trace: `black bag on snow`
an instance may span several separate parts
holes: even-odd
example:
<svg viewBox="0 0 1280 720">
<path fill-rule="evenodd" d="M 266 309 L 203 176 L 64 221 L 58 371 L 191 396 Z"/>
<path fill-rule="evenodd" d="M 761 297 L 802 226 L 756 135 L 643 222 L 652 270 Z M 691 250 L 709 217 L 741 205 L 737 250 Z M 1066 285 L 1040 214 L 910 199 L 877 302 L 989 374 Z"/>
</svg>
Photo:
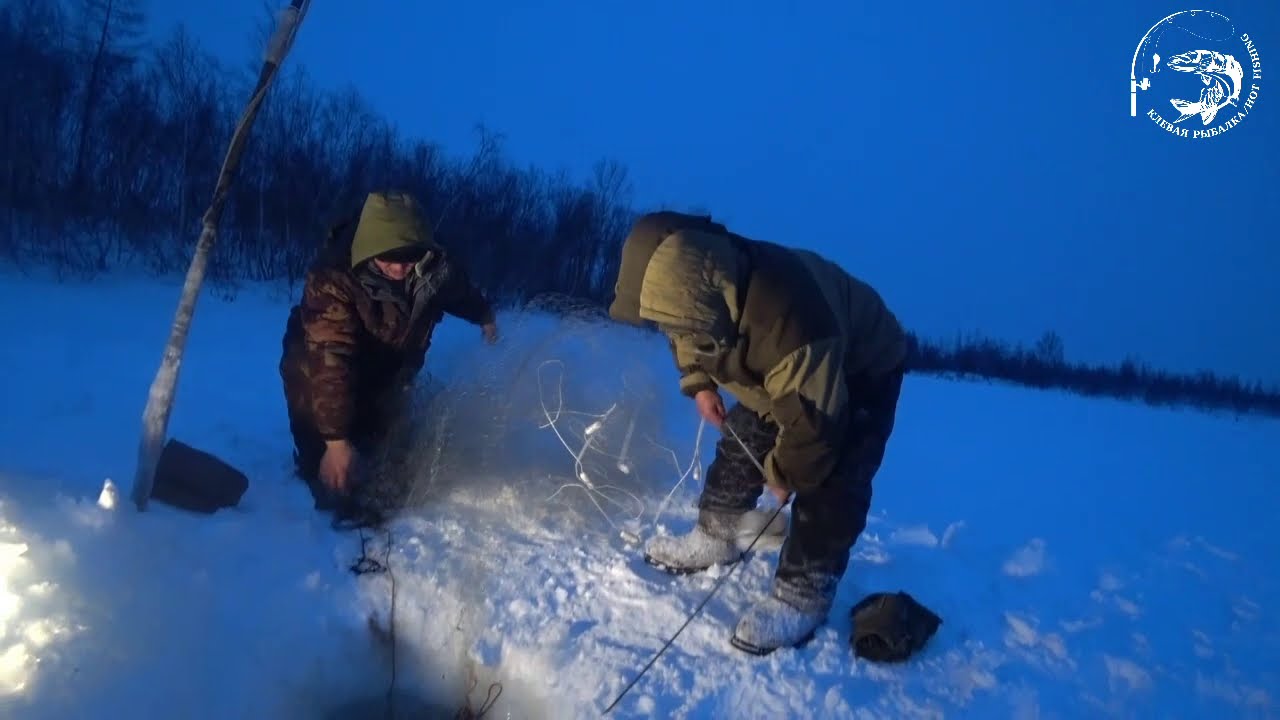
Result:
<svg viewBox="0 0 1280 720">
<path fill-rule="evenodd" d="M 155 473 L 151 498 L 178 508 L 198 513 L 211 514 L 220 509 L 236 506 L 248 487 L 248 479 L 243 473 L 218 458 L 175 439 L 170 439 L 163 448 Z"/>
<path fill-rule="evenodd" d="M 924 647 L 942 622 L 941 618 L 917 601 L 908 593 L 900 591 L 896 593 L 875 593 L 867 596 L 852 607 L 851 616 L 853 622 L 850 643 L 856 656 L 877 662 L 902 662 Z"/>
</svg>

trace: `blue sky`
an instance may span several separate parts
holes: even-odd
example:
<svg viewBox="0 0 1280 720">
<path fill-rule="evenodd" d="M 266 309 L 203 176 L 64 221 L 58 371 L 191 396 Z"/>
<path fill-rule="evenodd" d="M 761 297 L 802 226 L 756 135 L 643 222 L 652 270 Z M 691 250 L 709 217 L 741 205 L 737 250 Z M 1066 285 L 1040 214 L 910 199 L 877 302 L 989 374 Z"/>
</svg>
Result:
<svg viewBox="0 0 1280 720">
<path fill-rule="evenodd" d="M 585 177 L 595 160 L 611 156 L 628 166 L 639 209 L 664 205 L 705 207 L 742 234 L 821 251 L 880 288 L 907 326 L 934 338 L 973 330 L 1029 343 L 1047 329 L 1059 331 L 1072 358 L 1111 362 L 1130 354 L 1174 370 L 1211 369 L 1280 384 L 1280 127 L 1280 86 L 1269 82 L 1271 68 L 1280 68 L 1280 3 L 1211 1 L 1192 6 L 1148 0 L 1005 4 L 812 2 L 789 8 L 780 3 L 570 1 L 431 3 L 403 0 L 356 3 L 315 1 L 289 62 L 303 64 L 322 87 L 353 86 L 406 133 L 435 140 L 459 155 L 474 149 L 476 122 L 503 134 L 512 159 Z M 1157 20 L 1190 6 L 1223 12 L 1258 43 L 1264 74 L 1257 103 L 1245 121 L 1221 137 L 1198 141 L 1168 136 L 1147 119 L 1129 117 L 1129 70 L 1136 44 Z M 215 53 L 241 65 L 259 51 L 248 40 L 264 13 L 262 0 L 221 0 L 217 3 L 152 3 L 151 18 L 158 33 L 183 20 Z"/>
</svg>

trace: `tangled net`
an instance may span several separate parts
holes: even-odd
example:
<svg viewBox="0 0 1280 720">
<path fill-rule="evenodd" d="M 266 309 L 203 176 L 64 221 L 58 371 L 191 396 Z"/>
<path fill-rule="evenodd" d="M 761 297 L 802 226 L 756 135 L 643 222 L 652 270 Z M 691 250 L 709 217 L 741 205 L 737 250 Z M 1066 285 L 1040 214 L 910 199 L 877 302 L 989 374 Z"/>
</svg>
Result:
<svg viewBox="0 0 1280 720">
<path fill-rule="evenodd" d="M 613 475 L 631 476 L 633 457 L 631 449 L 637 425 L 637 414 L 619 410 L 621 402 L 615 402 L 602 412 L 596 413 L 569 410 L 564 407 L 563 379 L 564 363 L 559 360 L 547 360 L 539 365 L 538 380 L 541 408 L 546 421 L 538 427 L 551 430 L 572 459 L 574 479 L 561 485 L 547 500 L 553 500 L 567 489 L 579 489 L 594 505 L 609 524 L 628 542 L 638 542 L 639 538 L 635 528 L 643 519 L 645 504 L 640 497 L 610 479 Z M 655 525 L 672 497 L 690 475 L 696 480 L 700 477 L 698 461 L 703 428 L 701 423 L 695 440 L 692 460 L 682 468 L 676 452 L 646 435 L 650 443 L 669 455 L 678 478 L 655 512 L 653 521 Z M 559 368 L 554 409 L 548 406 L 544 391 L 544 371 L 549 367 Z M 626 424 L 617 453 L 609 451 L 606 427 L 611 424 Z M 600 501 L 613 506 L 620 515 L 611 516 Z M 619 525 L 614 517 L 621 517 L 629 529 Z M 570 436 L 578 438 L 576 450 Z M 625 498 L 629 503 L 618 499 L 615 495 Z"/>
<path fill-rule="evenodd" d="M 544 532 L 556 542 L 596 532 L 635 545 L 649 522 L 654 529 L 689 478 L 699 480 L 704 424 L 699 424 L 691 449 L 668 440 L 667 400 L 679 401 L 665 344 L 648 333 L 617 325 L 596 311 L 553 299 L 502 318 L 503 340 L 494 348 L 475 342 L 438 342 L 427 363 L 430 372 L 416 388 L 403 420 L 393 428 L 380 462 L 386 482 L 385 507 L 405 511 L 465 503 L 494 515 L 471 515 L 479 523 L 525 521 L 524 531 Z M 492 553 L 467 553 L 465 545 L 452 557 L 461 577 L 480 579 L 501 571 Z M 495 682 L 477 709 L 471 703 L 477 685 L 472 674 L 466 702 L 455 718 L 482 718 L 494 707 L 503 687 Z M 391 608 L 388 621 L 391 647 L 395 647 L 396 584 L 389 564 L 392 540 L 388 529 L 381 567 L 390 576 Z M 395 706 L 396 670 L 394 651 L 386 705 Z M 482 597 L 482 582 L 466 582 L 467 591 Z M 454 322 L 449 331 L 473 330 Z M 689 405 L 680 402 L 678 410 L 691 413 Z"/>
<path fill-rule="evenodd" d="M 402 471 L 409 474 L 408 505 L 426 505 L 445 497 L 482 503 L 505 500 L 595 526 L 635 543 L 649 516 L 654 526 L 689 478 L 698 479 L 704 426 L 699 425 L 692 447 L 681 452 L 666 438 L 667 402 L 674 397 L 675 370 L 665 370 L 665 345 L 648 333 L 614 323 L 597 310 L 555 298 L 546 298 L 502 320 L 503 340 L 495 347 L 457 343 L 462 349 L 436 361 L 447 369 L 421 386 L 415 400 Z"/>
</svg>

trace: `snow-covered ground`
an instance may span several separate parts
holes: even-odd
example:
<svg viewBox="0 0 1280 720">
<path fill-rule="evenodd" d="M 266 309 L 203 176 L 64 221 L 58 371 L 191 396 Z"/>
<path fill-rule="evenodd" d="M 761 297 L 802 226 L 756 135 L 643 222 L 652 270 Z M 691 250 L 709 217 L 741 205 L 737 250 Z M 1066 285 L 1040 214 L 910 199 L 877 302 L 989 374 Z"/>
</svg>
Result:
<svg viewBox="0 0 1280 720">
<path fill-rule="evenodd" d="M 246 291 L 231 303 L 203 295 L 183 368 L 171 434 L 240 466 L 252 479 L 241 508 L 197 517 L 155 503 L 147 513 L 98 504 L 108 478 L 127 496 L 142 408 L 177 299 L 177 284 L 124 280 L 60 285 L 0 274 L 0 570 L 0 718 L 383 718 L 394 655 L 375 629 L 388 627 L 395 581 L 395 717 L 451 717 L 467 700 L 477 710 L 495 681 L 502 693 L 486 718 L 597 718 L 700 601 L 714 577 L 669 577 L 646 566 L 618 530 L 648 535 L 688 528 L 699 481 L 692 473 L 671 493 L 698 450 L 709 462 L 713 439 L 674 390 L 675 373 L 658 339 L 581 319 L 507 315 L 503 343 L 490 348 L 462 321 L 445 321 L 428 365 L 446 389 L 430 396 L 414 463 L 422 510 L 391 525 L 390 574 L 353 575 L 361 537 L 332 531 L 290 471 L 289 441 L 276 368 L 288 299 L 280 292 Z M 1166 410 L 1011 387 L 909 376 L 867 530 L 858 545 L 830 621 L 810 646 L 754 659 L 726 643 L 739 611 L 767 587 L 777 543 L 756 552 L 612 713 L 616 717 L 693 718 L 1087 717 L 1180 718 L 1274 717 L 1280 713 L 1280 545 L 1273 526 L 1280 513 L 1280 423 Z M 870 591 L 906 589 L 945 619 L 924 653 L 904 666 L 881 667 L 851 657 L 847 608 Z M 598 494 L 576 484 L 574 456 L 597 420 L 581 469 Z M 371 533 L 367 550 L 382 560 L 385 537 Z"/>
</svg>

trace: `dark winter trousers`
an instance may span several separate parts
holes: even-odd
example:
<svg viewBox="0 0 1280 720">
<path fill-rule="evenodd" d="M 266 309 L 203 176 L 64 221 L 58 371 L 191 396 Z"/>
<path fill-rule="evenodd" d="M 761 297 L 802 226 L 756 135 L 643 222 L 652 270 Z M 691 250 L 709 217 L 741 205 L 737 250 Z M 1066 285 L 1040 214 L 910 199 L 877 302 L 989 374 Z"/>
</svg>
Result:
<svg viewBox="0 0 1280 720">
<path fill-rule="evenodd" d="M 836 586 L 846 571 L 852 546 L 865 528 L 872 495 L 872 481 L 879 468 L 894 424 L 903 375 L 901 368 L 882 379 L 851 383 L 850 398 L 854 406 L 845 451 L 833 474 L 810 489 L 797 492 L 793 502 L 791 524 L 775 574 L 774 594 L 801 608 L 826 609 L 835 594 Z M 698 508 L 713 513 L 740 514 L 754 508 L 763 491 L 764 477 L 727 429 L 716 445 L 715 456 L 707 474 Z M 777 438 L 777 425 L 738 403 L 728 411 L 725 423 L 733 429 L 761 464 Z"/>
</svg>

